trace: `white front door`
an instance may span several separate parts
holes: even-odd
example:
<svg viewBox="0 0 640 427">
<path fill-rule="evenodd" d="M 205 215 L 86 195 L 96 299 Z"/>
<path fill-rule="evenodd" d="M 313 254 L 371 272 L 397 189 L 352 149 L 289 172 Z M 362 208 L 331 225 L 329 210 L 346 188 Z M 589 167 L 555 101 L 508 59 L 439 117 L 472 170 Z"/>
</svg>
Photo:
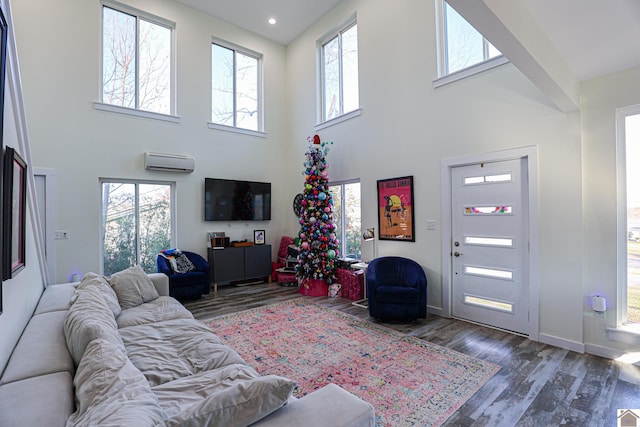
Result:
<svg viewBox="0 0 640 427">
<path fill-rule="evenodd" d="M 484 163 L 451 168 L 452 210 L 452 242 L 451 253 L 453 277 L 452 282 L 452 313 L 455 317 L 504 329 L 527 335 L 529 331 L 529 257 L 527 160 L 523 159 Z"/>
</svg>

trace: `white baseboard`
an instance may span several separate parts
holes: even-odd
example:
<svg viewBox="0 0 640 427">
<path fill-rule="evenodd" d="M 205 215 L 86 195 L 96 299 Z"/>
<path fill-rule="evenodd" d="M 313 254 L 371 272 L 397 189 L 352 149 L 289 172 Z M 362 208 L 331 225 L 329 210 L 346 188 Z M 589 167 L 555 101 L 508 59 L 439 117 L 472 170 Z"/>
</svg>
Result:
<svg viewBox="0 0 640 427">
<path fill-rule="evenodd" d="M 448 317 L 443 314 L 443 309 L 441 308 L 428 305 L 427 306 L 427 311 L 429 314 L 433 314 L 442 317 Z"/>
<path fill-rule="evenodd" d="M 581 353 L 585 353 L 585 345 L 582 343 L 569 340 L 546 334 L 540 333 L 539 336 L 539 342 L 570 350 L 576 352 Z"/>
</svg>

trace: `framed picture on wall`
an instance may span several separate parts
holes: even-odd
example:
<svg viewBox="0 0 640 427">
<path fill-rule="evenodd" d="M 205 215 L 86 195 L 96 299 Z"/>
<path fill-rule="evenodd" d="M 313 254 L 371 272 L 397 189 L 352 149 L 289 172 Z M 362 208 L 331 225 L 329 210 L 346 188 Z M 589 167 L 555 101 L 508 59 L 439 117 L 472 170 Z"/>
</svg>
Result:
<svg viewBox="0 0 640 427">
<path fill-rule="evenodd" d="M 385 179 L 377 181 L 378 224 L 379 228 L 379 240 L 415 241 L 414 208 L 413 176 L 407 176 L 398 178 Z"/>
<path fill-rule="evenodd" d="M 13 148 L 7 147 L 4 154 L 3 193 L 3 232 L 5 237 L 3 241 L 3 280 L 14 278 L 25 266 L 25 248 L 26 192 L 26 180 L 27 166 L 25 162 Z"/>
</svg>

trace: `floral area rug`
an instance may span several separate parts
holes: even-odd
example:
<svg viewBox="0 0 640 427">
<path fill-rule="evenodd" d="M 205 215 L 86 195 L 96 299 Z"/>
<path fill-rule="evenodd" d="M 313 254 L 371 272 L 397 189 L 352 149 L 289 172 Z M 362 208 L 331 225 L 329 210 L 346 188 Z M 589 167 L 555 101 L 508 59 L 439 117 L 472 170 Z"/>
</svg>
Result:
<svg viewBox="0 0 640 427">
<path fill-rule="evenodd" d="M 441 424 L 499 370 L 498 366 L 354 317 L 338 311 L 297 299 L 290 301 L 218 317 L 208 322 L 213 331 L 235 350 L 260 373 L 280 375 L 297 381 L 299 385 L 294 395 L 301 397 L 329 383 L 334 383 L 374 405 L 378 426 L 432 426 Z"/>
</svg>

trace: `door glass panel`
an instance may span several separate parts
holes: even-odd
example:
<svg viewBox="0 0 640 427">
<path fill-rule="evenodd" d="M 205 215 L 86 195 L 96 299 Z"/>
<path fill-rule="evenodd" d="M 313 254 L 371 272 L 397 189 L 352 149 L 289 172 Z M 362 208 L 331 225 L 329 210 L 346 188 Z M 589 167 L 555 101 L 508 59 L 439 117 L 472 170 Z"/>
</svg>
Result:
<svg viewBox="0 0 640 427">
<path fill-rule="evenodd" d="M 472 236 L 465 236 L 465 244 L 470 245 L 488 246 L 505 247 L 513 247 L 513 239 L 509 238 L 480 237 Z"/>
<path fill-rule="evenodd" d="M 512 180 L 512 175 L 509 173 L 505 174 L 499 174 L 493 175 L 479 176 L 465 177 L 464 182 L 465 185 L 481 184 L 486 183 L 509 182 L 513 181 Z"/>
<path fill-rule="evenodd" d="M 464 273 L 467 274 L 487 277 L 492 278 L 507 279 L 511 280 L 513 277 L 513 272 L 511 271 L 480 267 L 468 266 L 464 266 Z"/>
<path fill-rule="evenodd" d="M 464 295 L 464 302 L 467 304 L 479 306 L 485 308 L 495 309 L 501 311 L 513 313 L 514 304 L 502 302 L 489 299 L 472 296 L 468 295 Z"/>
<path fill-rule="evenodd" d="M 465 208 L 465 215 L 485 215 L 508 214 L 512 213 L 512 206 L 469 206 Z"/>
</svg>

